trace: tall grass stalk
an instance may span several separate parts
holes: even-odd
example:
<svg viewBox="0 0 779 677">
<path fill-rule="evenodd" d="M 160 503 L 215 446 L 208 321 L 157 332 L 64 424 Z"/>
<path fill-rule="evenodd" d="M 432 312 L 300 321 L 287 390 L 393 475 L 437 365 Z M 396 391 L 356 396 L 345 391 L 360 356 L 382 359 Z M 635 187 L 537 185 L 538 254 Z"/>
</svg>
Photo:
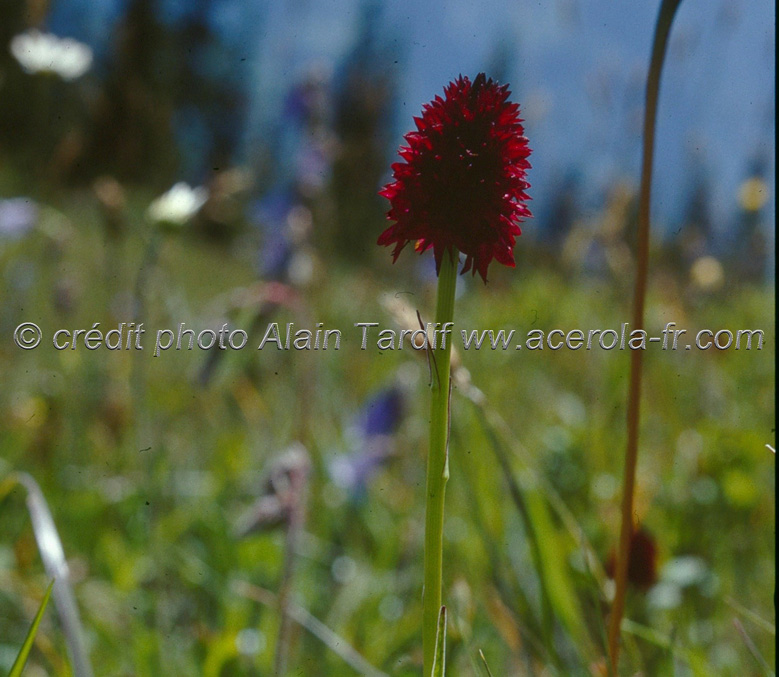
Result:
<svg viewBox="0 0 779 677">
<path fill-rule="evenodd" d="M 682 0 L 663 0 L 655 29 L 647 83 L 643 139 L 643 151 L 638 220 L 637 249 L 637 264 L 633 305 L 632 330 L 644 330 L 644 314 L 648 272 L 651 188 L 657 107 L 662 69 L 669 35 L 674 16 Z M 621 526 L 615 580 L 615 593 L 609 625 L 609 656 L 612 671 L 616 674 L 618 669 L 620 630 L 625 603 L 630 544 L 633 531 L 633 512 L 636 470 L 637 465 L 643 350 L 632 350 L 631 358 L 627 421 L 627 442 L 624 467 Z"/>
</svg>

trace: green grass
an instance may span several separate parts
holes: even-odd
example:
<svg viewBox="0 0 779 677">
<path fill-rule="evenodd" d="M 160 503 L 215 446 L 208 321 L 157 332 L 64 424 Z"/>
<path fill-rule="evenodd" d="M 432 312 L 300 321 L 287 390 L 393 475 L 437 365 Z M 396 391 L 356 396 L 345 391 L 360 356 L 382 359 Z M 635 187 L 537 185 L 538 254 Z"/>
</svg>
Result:
<svg viewBox="0 0 779 677">
<path fill-rule="evenodd" d="M 66 550 L 96 675 L 263 675 L 273 670 L 279 612 L 242 593 L 241 581 L 276 593 L 282 575 L 284 538 L 278 530 L 234 540 L 232 523 L 260 491 L 265 465 L 295 439 L 307 445 L 313 464 L 307 521 L 296 560 L 292 599 L 377 668 L 390 675 L 418 675 L 421 663 L 421 592 L 428 369 L 421 353 L 361 350 L 355 322 L 375 321 L 397 329 L 381 301 L 398 293 L 429 319 L 435 290 L 413 279 L 411 253 L 394 268 L 378 250 L 364 267 L 344 271 L 323 258 L 296 308 L 279 310 L 272 320 L 343 330 L 339 352 L 256 352 L 257 334 L 245 349 L 230 356 L 208 389 L 195 383 L 204 356 L 199 350 L 151 356 L 155 330 L 179 325 L 205 329 L 219 319 L 221 295 L 254 282 L 250 246 L 229 250 L 206 244 L 185 231 L 167 238 L 148 280 L 143 353 L 52 349 L 49 338 L 57 328 L 112 328 L 131 316 L 127 301 L 143 251 L 143 195 L 131 200 L 136 227 L 121 246 L 105 248 L 96 210 L 87 197 L 75 195 L 21 242 L 0 242 L 0 474 L 22 469 L 36 477 L 48 499 Z M 484 675 L 481 649 L 493 675 L 585 674 L 602 657 L 605 610 L 599 574 L 617 539 L 629 354 L 616 351 L 483 351 L 458 354 L 486 401 L 483 411 L 455 389 L 445 532 L 444 599 L 448 609 L 447 675 Z M 775 665 L 773 625 L 775 458 L 764 445 L 774 443 L 774 291 L 730 281 L 721 292 L 704 294 L 688 288 L 683 274 L 651 277 L 647 319 L 655 334 L 671 319 L 687 330 L 761 328 L 768 334 L 762 351 L 663 352 L 654 345 L 646 354 L 637 516 L 658 540 L 660 566 L 682 556 L 696 556 L 696 575 L 648 594 L 631 591 L 626 614 L 624 674 L 758 675 L 763 671 L 734 623 L 735 618 L 768 664 Z M 469 279 L 455 311 L 458 328 L 618 329 L 629 317 L 628 281 L 588 278 L 537 261 L 519 241 L 517 271 L 491 269 L 490 285 Z M 20 492 L 10 494 L 0 505 L 0 671 L 9 668 L 47 583 Z M 401 376 L 409 393 L 395 458 L 374 478 L 363 501 L 354 503 L 329 480 L 328 464 L 336 454 L 351 450 L 348 429 L 367 396 Z M 357 675 L 322 639 L 293 623 L 289 675 Z M 29 661 L 64 676 L 67 650 L 54 614 L 48 613 Z M 46 336 L 36 351 L 20 351 L 10 337 L 22 321 L 38 322 Z M 527 504 L 530 525 L 512 499 L 510 478 Z M 74 298 L 68 311 L 54 301 L 66 286 Z M 580 544 L 589 544 L 600 562 L 589 562 Z M 510 479 L 501 466 L 497 450 L 508 458 Z"/>
</svg>

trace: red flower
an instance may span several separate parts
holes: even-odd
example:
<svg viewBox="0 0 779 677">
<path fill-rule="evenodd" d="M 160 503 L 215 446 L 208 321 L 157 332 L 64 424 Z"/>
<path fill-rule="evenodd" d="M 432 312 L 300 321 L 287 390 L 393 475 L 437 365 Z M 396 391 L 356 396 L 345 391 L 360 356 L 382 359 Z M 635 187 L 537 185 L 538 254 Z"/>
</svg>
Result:
<svg viewBox="0 0 779 677">
<path fill-rule="evenodd" d="M 378 240 L 379 245 L 394 245 L 393 262 L 408 242 L 414 242 L 420 252 L 433 248 L 438 272 L 445 251 L 455 248 L 466 255 L 463 273 L 471 269 L 486 281 L 488 267 L 493 258 L 504 265 L 515 267 L 513 249 L 516 236 L 522 234 L 518 223 L 532 214 L 523 202 L 530 199 L 525 192 L 529 185 L 526 179 L 530 151 L 519 114 L 519 104 L 509 102 L 509 85 L 499 85 L 481 73 L 472 81 L 462 76 L 445 88 L 445 99 L 438 96 L 423 107 L 422 116 L 415 119 L 417 129 L 404 136 L 409 145 L 400 148 L 399 153 L 403 160 L 392 165 L 394 180 L 379 193 L 392 202 L 387 218 L 395 222 L 382 233 Z"/>
</svg>

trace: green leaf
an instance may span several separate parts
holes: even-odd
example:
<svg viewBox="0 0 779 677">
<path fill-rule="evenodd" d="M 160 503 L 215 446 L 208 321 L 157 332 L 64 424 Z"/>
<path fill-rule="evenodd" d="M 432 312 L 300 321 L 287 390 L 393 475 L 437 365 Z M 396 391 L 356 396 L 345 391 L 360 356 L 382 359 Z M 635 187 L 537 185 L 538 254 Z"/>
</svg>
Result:
<svg viewBox="0 0 779 677">
<path fill-rule="evenodd" d="M 18 655 L 12 667 L 8 677 L 20 677 L 27 661 L 28 656 L 33 644 L 40 623 L 51 595 L 55 580 L 53 578 L 49 585 Z"/>
<path fill-rule="evenodd" d="M 442 606 L 440 610 L 436 638 L 434 660 L 432 670 L 432 677 L 444 677 L 445 673 L 445 662 L 446 628 L 447 615 L 446 606 Z"/>
</svg>

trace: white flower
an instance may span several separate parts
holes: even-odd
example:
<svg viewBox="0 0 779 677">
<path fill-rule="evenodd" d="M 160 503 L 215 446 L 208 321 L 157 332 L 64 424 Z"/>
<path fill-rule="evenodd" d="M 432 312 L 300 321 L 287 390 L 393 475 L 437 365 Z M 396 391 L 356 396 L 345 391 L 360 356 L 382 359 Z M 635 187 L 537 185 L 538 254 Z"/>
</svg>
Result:
<svg viewBox="0 0 779 677">
<path fill-rule="evenodd" d="M 168 223 L 178 225 L 183 225 L 197 213 L 206 201 L 208 197 L 208 192 L 204 187 L 192 188 L 185 182 L 179 182 L 163 195 L 153 201 L 147 210 L 148 217 L 155 222 Z"/>
<path fill-rule="evenodd" d="M 10 42 L 10 52 L 26 72 L 31 73 L 51 72 L 68 81 L 76 79 L 82 75 L 90 68 L 93 58 L 93 53 L 89 46 L 70 38 L 60 38 L 54 35 L 40 32 L 35 28 L 14 37 Z"/>
</svg>

